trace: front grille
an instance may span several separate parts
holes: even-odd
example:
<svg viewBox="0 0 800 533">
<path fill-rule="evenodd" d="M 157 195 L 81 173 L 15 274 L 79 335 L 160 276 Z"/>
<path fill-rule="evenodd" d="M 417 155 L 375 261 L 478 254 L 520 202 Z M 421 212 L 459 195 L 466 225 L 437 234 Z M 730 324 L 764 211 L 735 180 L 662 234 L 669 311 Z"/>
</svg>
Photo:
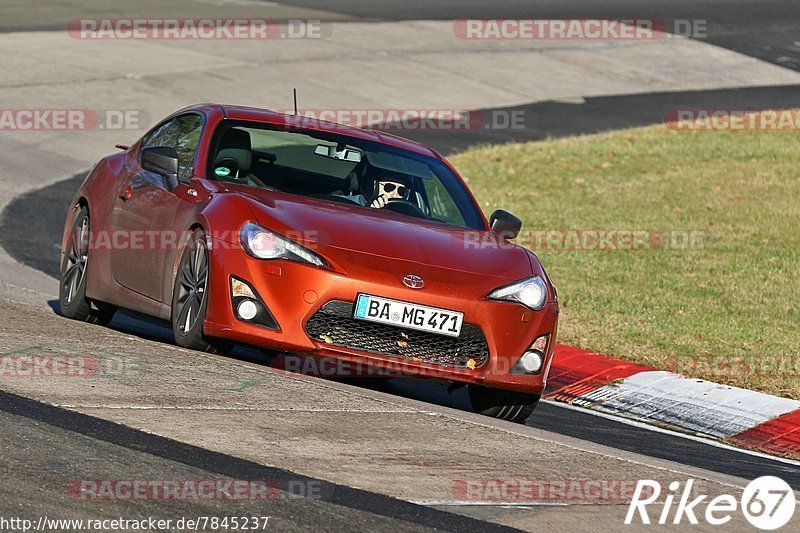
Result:
<svg viewBox="0 0 800 533">
<path fill-rule="evenodd" d="M 463 325 L 460 337 L 456 338 L 360 320 L 353 318 L 353 303 L 342 301 L 330 301 L 309 319 L 306 325 L 306 332 L 312 339 L 336 346 L 397 358 L 451 367 L 473 369 L 482 366 L 488 362 L 489 352 L 486 340 L 480 328 L 470 324 Z"/>
</svg>

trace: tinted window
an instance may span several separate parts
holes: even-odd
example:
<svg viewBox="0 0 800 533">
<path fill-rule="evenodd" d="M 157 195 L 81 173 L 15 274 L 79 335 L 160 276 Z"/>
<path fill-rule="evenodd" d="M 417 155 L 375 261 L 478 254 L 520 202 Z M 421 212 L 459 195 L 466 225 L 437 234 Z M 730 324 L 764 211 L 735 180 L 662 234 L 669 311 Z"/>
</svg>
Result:
<svg viewBox="0 0 800 533">
<path fill-rule="evenodd" d="M 215 133 L 210 154 L 208 178 L 247 186 L 266 188 L 328 201 L 352 204 L 474 229 L 484 229 L 484 223 L 479 210 L 455 174 L 437 158 L 375 142 L 335 133 L 314 130 L 277 128 L 264 124 L 238 122 L 222 124 Z"/>
<path fill-rule="evenodd" d="M 177 151 L 179 158 L 179 176 L 190 176 L 193 169 L 194 157 L 202 131 L 203 121 L 202 117 L 196 114 L 187 114 L 175 118 L 161 125 L 146 138 L 143 144 L 143 148 L 158 146 L 165 146 L 173 148 Z"/>
<path fill-rule="evenodd" d="M 315 147 L 323 141 L 308 135 L 289 134 L 283 131 L 247 128 L 240 128 L 245 130 L 250 134 L 252 149 L 257 152 L 265 152 L 275 155 L 280 161 L 281 165 L 304 171 L 344 178 L 355 168 L 356 163 L 318 156 L 312 157 Z M 324 142 L 327 146 L 332 143 Z"/>
</svg>

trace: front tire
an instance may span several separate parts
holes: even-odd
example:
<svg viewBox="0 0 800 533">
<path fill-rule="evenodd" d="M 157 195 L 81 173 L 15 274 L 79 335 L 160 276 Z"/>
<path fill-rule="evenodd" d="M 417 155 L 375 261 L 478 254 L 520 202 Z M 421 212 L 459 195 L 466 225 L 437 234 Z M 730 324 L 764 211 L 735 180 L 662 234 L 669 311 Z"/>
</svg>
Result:
<svg viewBox="0 0 800 533">
<path fill-rule="evenodd" d="M 195 229 L 180 259 L 173 289 L 172 310 L 171 320 L 175 342 L 180 346 L 195 350 L 219 354 L 225 354 L 231 351 L 233 345 L 220 340 L 208 338 L 203 335 L 203 326 L 207 312 L 209 281 L 209 255 L 204 232 Z"/>
<path fill-rule="evenodd" d="M 66 317 L 99 325 L 106 325 L 114 316 L 116 308 L 108 304 L 88 300 L 85 294 L 87 279 L 87 268 L 90 252 L 90 219 L 88 209 L 81 206 L 73 219 L 61 267 L 61 273 L 59 287 L 59 300 L 61 313 Z"/>
<path fill-rule="evenodd" d="M 509 421 L 522 423 L 532 414 L 540 398 L 539 395 L 484 387 L 470 384 L 468 387 L 469 395 L 474 411 L 487 416 Z"/>
</svg>

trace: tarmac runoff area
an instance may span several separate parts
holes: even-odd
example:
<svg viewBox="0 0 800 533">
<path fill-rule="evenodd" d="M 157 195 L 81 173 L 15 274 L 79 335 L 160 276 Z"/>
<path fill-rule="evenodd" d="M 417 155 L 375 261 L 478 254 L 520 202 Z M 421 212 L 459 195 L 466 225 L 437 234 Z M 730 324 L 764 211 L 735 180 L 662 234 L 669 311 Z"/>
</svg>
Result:
<svg viewBox="0 0 800 533">
<path fill-rule="evenodd" d="M 299 376 L 280 375 L 257 363 L 211 357 L 113 330 L 62 320 L 48 306 L 58 292 L 55 279 L 13 260 L 0 251 L 0 345 L 4 354 L 87 356 L 117 369 L 83 377 L 3 378 L 2 390 L 97 419 L 75 418 L 68 429 L 32 416 L 33 404 L 18 405 L 17 412 L 0 414 L 14 431 L 2 433 L 6 475 L 18 482 L 0 487 L 1 514 L 40 514 L 42 486 L 54 491 L 46 497 L 55 515 L 67 510 L 100 513 L 86 501 L 77 503 L 59 489 L 70 479 L 173 476 L 203 450 L 403 500 L 414 501 L 522 529 L 570 528 L 576 531 L 620 526 L 628 507 L 612 497 L 571 500 L 565 505 L 457 505 L 466 494 L 457 487 L 479 487 L 465 496 L 469 504 L 487 499 L 486 480 L 532 480 L 549 484 L 566 480 L 620 481 L 642 479 L 685 482 L 690 476 L 709 494 L 737 493 L 746 480 L 606 447 L 524 426 L 510 425 L 423 402 Z M 0 208 L 22 193 L 48 186 L 89 167 L 118 143 L 131 142 L 162 116 L 195 101 L 218 101 L 276 108 L 290 108 L 291 87 L 300 87 L 301 106 L 307 109 L 473 109 L 559 101 L 663 91 L 695 91 L 799 84 L 799 74 L 700 42 L 681 39 L 620 43 L 585 42 L 576 44 L 469 41 L 454 39 L 451 22 L 338 23 L 329 39 L 262 43 L 230 41 L 223 52 L 213 43 L 151 41 L 86 42 L 59 32 L 0 34 L 0 66 L 6 76 L 0 84 L 0 98 L 8 109 L 142 110 L 150 120 L 129 130 L 49 131 L 0 130 Z M 113 437 L 113 431 L 91 433 L 85 427 L 107 428 L 102 420 L 199 447 L 182 457 L 158 455 L 158 445 L 139 453 Z M 370 511 L 353 524 L 367 529 L 375 513 Z M 358 87 L 342 81 L 347 73 L 360 73 Z M 746 529 L 741 514 L 726 529 Z M 185 476 L 203 476 L 210 464 L 190 465 L 201 470 Z M 175 512 L 155 505 L 154 512 Z"/>
<path fill-rule="evenodd" d="M 650 479 L 663 483 L 695 479 L 695 489 L 710 495 L 738 494 L 748 481 L 614 449 L 520 425 L 500 422 L 469 413 L 314 378 L 277 372 L 261 364 L 202 354 L 96 326 L 67 321 L 51 313 L 0 303 L 0 341 L 6 357 L 82 358 L 93 371 L 51 375 L 3 375 L 3 416 L 17 432 L 15 440 L 5 431 L 3 450 L 14 452 L 5 464 L 9 476 L 25 482 L 0 487 L 1 514 L 16 507 L 41 512 L 41 501 L 25 497 L 26 492 L 46 487 L 53 516 L 63 516 L 64 509 L 101 514 L 98 502 L 70 497 L 69 486 L 77 480 L 173 479 L 181 463 L 206 472 L 187 472 L 180 478 L 203 479 L 211 473 L 241 480 L 205 457 L 206 451 L 281 470 L 260 472 L 256 479 L 297 480 L 308 483 L 308 478 L 431 506 L 526 530 L 538 530 L 544 525 L 586 531 L 589 524 L 616 527 L 624 520 L 636 479 Z M 101 421 L 108 421 L 198 448 L 181 454 L 160 452 L 175 445 L 146 444 Z M 42 408 L 7 396 L 6 392 L 100 420 L 42 413 Z M 155 457 L 139 458 L 143 465 L 169 460 L 170 469 L 145 468 L 124 458 L 143 452 Z M 55 426 L 65 430 L 50 439 L 58 446 L 38 446 L 31 433 L 52 433 Z M 175 509 L 165 504 L 156 508 L 159 517 L 168 518 Z M 742 515 L 734 516 L 734 529 L 745 528 Z M 325 484 L 328 495 L 344 491 Z M 25 427 L 24 418 L 36 420 L 35 428 Z M 31 323 L 36 325 L 36 339 L 30 337 Z M 115 451 L 105 456 L 110 443 Z"/>
</svg>

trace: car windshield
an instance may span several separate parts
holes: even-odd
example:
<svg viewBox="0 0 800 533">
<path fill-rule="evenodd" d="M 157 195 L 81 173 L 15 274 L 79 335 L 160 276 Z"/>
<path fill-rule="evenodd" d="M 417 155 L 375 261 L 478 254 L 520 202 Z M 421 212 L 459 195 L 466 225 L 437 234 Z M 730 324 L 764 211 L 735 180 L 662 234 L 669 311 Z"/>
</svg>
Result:
<svg viewBox="0 0 800 533">
<path fill-rule="evenodd" d="M 438 159 L 378 143 L 335 133 L 312 130 L 279 128 L 264 124 L 238 122 L 220 125 L 213 139 L 208 178 L 219 181 L 263 188 L 330 201 L 395 212 L 404 215 L 475 229 L 484 229 L 483 220 L 476 205 L 453 172 Z"/>
</svg>

